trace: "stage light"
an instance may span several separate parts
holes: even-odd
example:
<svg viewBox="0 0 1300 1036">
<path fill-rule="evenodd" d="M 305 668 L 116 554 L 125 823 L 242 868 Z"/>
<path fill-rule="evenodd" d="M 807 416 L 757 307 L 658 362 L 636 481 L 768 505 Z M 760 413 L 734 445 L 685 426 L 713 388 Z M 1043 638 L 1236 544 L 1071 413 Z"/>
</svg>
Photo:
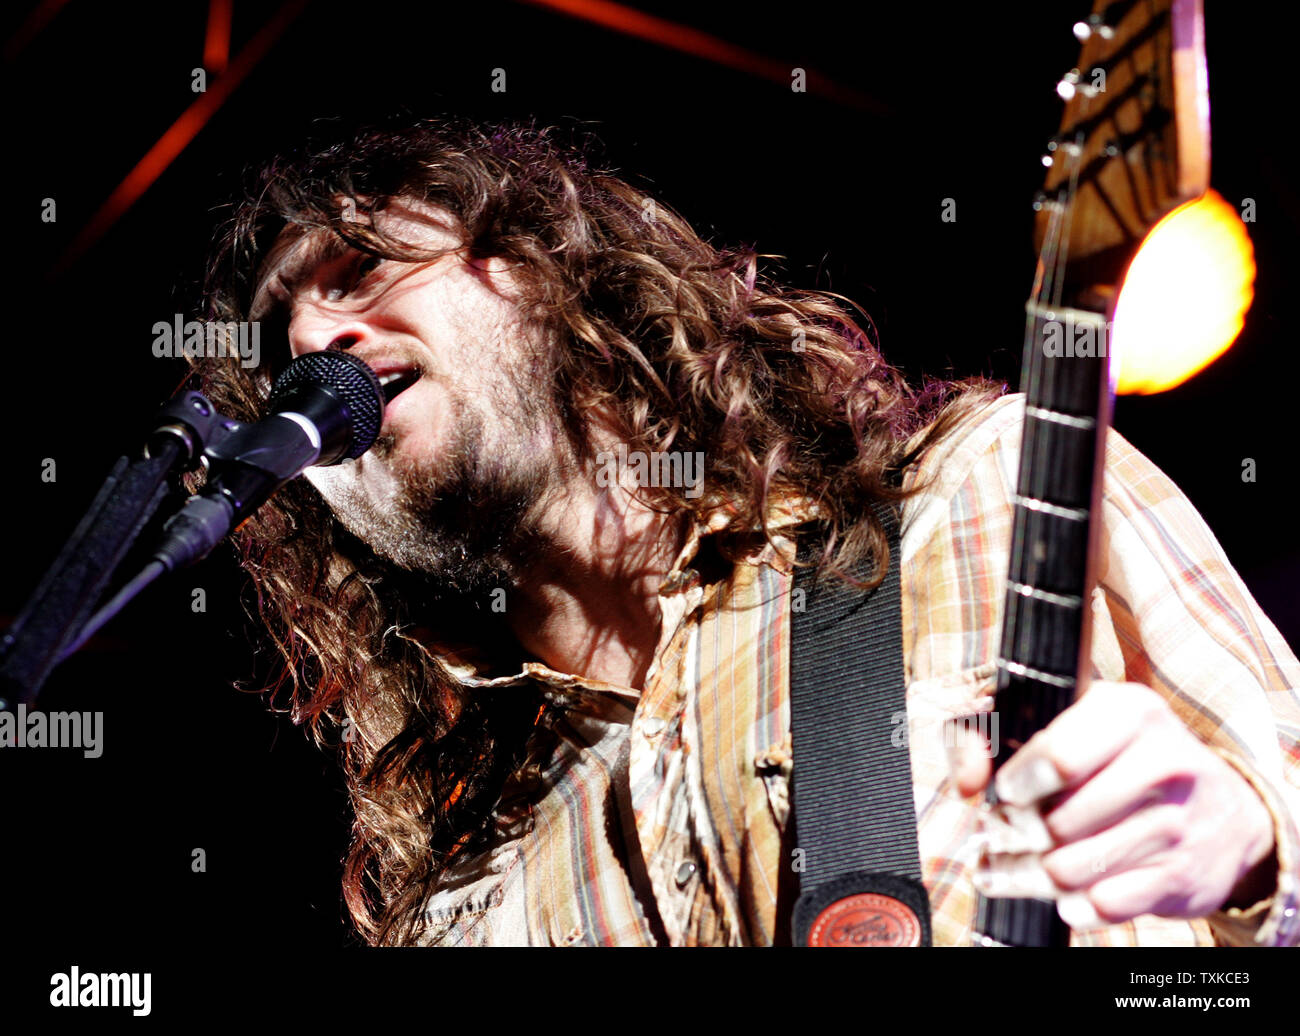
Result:
<svg viewBox="0 0 1300 1036">
<path fill-rule="evenodd" d="M 1168 214 L 1149 232 L 1129 268 L 1116 306 L 1111 340 L 1112 363 L 1118 371 L 1118 394 L 1150 394 L 1176 387 L 1202 369 L 1228 349 L 1242 329 L 1245 314 L 1252 301 L 1255 266 L 1252 244 L 1237 209 L 1212 190 Z"/>
</svg>

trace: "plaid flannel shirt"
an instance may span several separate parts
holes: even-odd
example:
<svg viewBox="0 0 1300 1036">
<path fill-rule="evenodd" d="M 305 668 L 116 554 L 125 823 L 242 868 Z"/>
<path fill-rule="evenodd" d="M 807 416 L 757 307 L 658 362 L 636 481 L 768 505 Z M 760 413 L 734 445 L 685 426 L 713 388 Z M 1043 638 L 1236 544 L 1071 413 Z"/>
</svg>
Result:
<svg viewBox="0 0 1300 1036">
<path fill-rule="evenodd" d="M 533 661 L 512 675 L 493 677 L 454 657 L 445 659 L 454 674 L 479 694 L 510 694 L 527 685 L 540 689 L 547 704 L 528 744 L 527 761 L 510 779 L 494 814 L 490 846 L 453 862 L 426 909 L 421 943 L 447 945 L 761 945 L 787 941 L 794 849 L 789 836 L 791 754 L 788 674 L 794 526 L 807 515 L 788 507 L 774 523 L 786 531 L 745 559 L 724 579 L 705 583 L 691 566 L 703 538 L 727 526 L 721 511 L 695 529 L 661 585 L 662 635 L 643 692 L 556 671 Z M 1146 684 L 1161 693 L 1193 732 L 1243 775 L 1264 800 L 1274 820 L 1279 872 L 1275 895 L 1253 907 L 1189 921 L 1147 917 L 1072 936 L 1074 945 L 1300 944 L 1300 663 L 1253 599 L 1200 516 L 1172 482 L 1112 429 L 1107 445 L 1098 584 L 1092 599 L 1094 677 Z M 906 504 L 903 516 L 901 587 L 908 737 L 923 879 L 930 898 L 935 945 L 970 944 L 977 896 L 971 882 L 979 799 L 959 796 L 951 783 L 942 727 L 948 718 L 991 709 L 1007 572 L 1024 399 L 1010 394 L 980 411 L 925 455 L 907 476 L 935 480 Z"/>
</svg>

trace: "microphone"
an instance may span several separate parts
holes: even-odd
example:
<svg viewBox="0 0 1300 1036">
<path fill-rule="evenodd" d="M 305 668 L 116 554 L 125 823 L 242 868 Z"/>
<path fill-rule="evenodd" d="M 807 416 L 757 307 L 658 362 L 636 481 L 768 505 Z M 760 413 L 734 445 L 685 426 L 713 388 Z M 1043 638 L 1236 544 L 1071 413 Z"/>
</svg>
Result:
<svg viewBox="0 0 1300 1036">
<path fill-rule="evenodd" d="M 278 489 L 309 466 L 336 464 L 365 454 L 379 434 L 387 397 L 376 374 L 361 360 L 346 352 L 325 351 L 306 354 L 294 360 L 274 382 L 266 416 L 253 424 L 223 421 L 224 436 L 204 451 L 209 463 L 209 482 L 164 525 L 162 541 L 152 556 L 168 570 L 185 567 L 199 560 Z"/>
</svg>

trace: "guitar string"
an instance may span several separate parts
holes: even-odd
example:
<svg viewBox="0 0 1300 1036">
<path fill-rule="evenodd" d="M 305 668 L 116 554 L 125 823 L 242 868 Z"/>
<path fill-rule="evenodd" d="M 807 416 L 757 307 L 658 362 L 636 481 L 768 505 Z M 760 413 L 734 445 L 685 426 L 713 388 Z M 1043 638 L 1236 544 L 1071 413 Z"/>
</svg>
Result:
<svg viewBox="0 0 1300 1036">
<path fill-rule="evenodd" d="M 1021 388 L 1028 401 L 1036 398 L 1042 376 L 1043 359 L 1038 344 L 1038 333 L 1042 302 L 1051 291 L 1056 269 L 1056 258 L 1063 220 L 1063 208 L 1059 197 L 1043 201 L 1048 207 L 1047 224 L 1035 267 L 1035 274 L 1027 313 L 1022 367 Z M 992 930 L 1006 936 L 1013 907 L 1011 900 L 979 894 L 977 898 L 977 915 L 974 930 L 975 940 Z M 1023 473 L 1029 457 L 1029 444 L 1022 439 L 1022 461 L 1017 481 L 1018 491 L 1023 480 Z M 1004 641 L 999 654 L 1008 654 Z"/>
<path fill-rule="evenodd" d="M 1021 375 L 1027 400 L 1039 398 L 1044 390 L 1051 392 L 1055 387 L 1052 375 L 1057 365 L 1047 365 L 1044 350 L 1040 349 L 1037 332 L 1039 316 L 1044 299 L 1050 296 L 1052 310 L 1059 309 L 1064 295 L 1065 273 L 1068 264 L 1069 236 L 1083 155 L 1083 133 L 1077 132 L 1073 147 L 1066 149 L 1068 177 L 1066 190 L 1059 193 L 1050 208 L 1047 227 L 1036 267 L 1031 299 L 1032 305 L 1026 321 L 1028 360 Z M 1013 915 L 1020 913 L 1022 922 L 1026 921 L 1018 900 L 979 895 L 976 934 L 986 934 L 991 926 L 1001 934 L 1007 934 Z M 1087 117 L 1093 99 L 1085 94 L 1080 105 L 1081 118 Z M 1037 941 L 1044 942 L 1047 932 L 1037 932 Z"/>
</svg>

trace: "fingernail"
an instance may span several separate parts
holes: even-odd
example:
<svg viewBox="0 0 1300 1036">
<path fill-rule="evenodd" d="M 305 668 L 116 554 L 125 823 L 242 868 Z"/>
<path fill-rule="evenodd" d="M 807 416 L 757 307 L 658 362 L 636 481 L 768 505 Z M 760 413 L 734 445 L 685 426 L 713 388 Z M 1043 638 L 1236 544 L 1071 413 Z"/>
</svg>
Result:
<svg viewBox="0 0 1300 1036">
<path fill-rule="evenodd" d="M 1026 805 L 1064 789 L 1064 784 L 1056 768 L 1048 759 L 1039 756 L 1027 763 L 1019 766 L 1009 764 L 998 773 L 995 785 L 998 797 L 1003 801 L 1018 805 Z"/>
<path fill-rule="evenodd" d="M 1060 897 L 1057 902 L 1058 913 L 1063 921 L 1073 930 L 1084 931 L 1107 926 L 1102 920 L 1085 893 L 1072 893 Z"/>
</svg>

